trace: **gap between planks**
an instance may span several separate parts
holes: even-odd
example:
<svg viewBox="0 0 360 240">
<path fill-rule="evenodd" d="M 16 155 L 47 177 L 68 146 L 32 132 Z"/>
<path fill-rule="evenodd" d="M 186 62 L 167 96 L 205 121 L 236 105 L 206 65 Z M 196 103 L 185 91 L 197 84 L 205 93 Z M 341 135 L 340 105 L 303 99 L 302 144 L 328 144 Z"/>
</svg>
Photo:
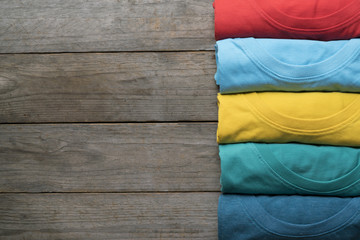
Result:
<svg viewBox="0 0 360 240">
<path fill-rule="evenodd" d="M 48 125 L 65 124 L 84 125 L 88 124 L 89 125 L 97 125 L 95 124 L 102 125 L 106 125 L 127 124 L 174 124 L 191 123 L 195 123 L 193 124 L 200 123 L 198 124 L 207 123 L 217 123 L 218 121 L 195 121 L 188 120 L 190 121 L 135 121 L 129 122 L 131 121 L 125 122 L 18 122 L 4 123 L 0 123 L 0 125 Z"/>
<path fill-rule="evenodd" d="M 215 53 L 215 50 L 209 50 L 211 49 L 207 50 L 145 50 L 125 51 L 98 51 L 78 52 L 69 52 L 71 51 L 65 52 L 50 52 L 52 51 L 46 52 L 25 52 L 5 53 L 0 53 L 0 57 L 2 55 L 22 55 L 26 54 L 33 55 L 52 55 L 59 54 L 57 55 L 64 54 L 102 54 L 100 53 L 107 54 L 111 54 L 132 53 L 199 53 L 203 52 L 205 53 L 209 52 L 211 53 Z"/>
</svg>

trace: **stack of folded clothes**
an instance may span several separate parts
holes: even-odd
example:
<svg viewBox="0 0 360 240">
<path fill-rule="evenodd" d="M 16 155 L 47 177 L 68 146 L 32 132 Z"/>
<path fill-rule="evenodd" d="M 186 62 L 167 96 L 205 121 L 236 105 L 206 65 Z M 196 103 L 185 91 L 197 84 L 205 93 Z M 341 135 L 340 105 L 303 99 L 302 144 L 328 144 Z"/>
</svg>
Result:
<svg viewBox="0 0 360 240">
<path fill-rule="evenodd" d="M 360 47 L 360 13 L 360 0 L 314 0 L 310 1 L 290 0 L 216 0 L 213 4 L 215 11 L 215 26 L 217 71 L 214 77 L 221 90 L 218 96 L 219 116 L 217 138 L 220 153 L 222 194 L 219 199 L 218 226 L 220 240 L 262 240 L 303 239 L 360 240 Z"/>
</svg>

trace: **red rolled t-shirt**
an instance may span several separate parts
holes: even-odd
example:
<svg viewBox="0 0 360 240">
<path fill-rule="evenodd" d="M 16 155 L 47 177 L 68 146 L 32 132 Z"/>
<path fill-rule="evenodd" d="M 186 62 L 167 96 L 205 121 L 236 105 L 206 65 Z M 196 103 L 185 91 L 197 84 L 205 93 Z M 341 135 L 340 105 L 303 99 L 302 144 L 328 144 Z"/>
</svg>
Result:
<svg viewBox="0 0 360 240">
<path fill-rule="evenodd" d="M 326 40 L 348 39 L 360 36 L 360 0 L 215 0 L 213 4 L 215 11 L 215 39 L 219 40 L 227 38 L 246 37 L 271 38 L 292 38 L 303 39 Z"/>
</svg>

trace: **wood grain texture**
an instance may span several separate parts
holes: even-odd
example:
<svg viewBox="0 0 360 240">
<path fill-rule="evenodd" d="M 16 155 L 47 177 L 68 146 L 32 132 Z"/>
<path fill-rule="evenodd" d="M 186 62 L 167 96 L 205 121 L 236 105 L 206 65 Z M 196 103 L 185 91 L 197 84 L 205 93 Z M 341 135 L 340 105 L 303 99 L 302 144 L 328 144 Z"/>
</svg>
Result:
<svg viewBox="0 0 360 240">
<path fill-rule="evenodd" d="M 217 205 L 218 193 L 160 193 L 156 194 L 0 194 L 0 235 L 2 240 L 34 239 L 38 240 L 59 239 L 84 239 L 89 240 L 108 239 L 164 239 L 217 239 Z"/>
<path fill-rule="evenodd" d="M 219 191 L 220 164 L 216 139 L 216 123 L 164 123 L 162 124 L 82 124 L 0 125 L 0 192 L 125 192 L 158 191 Z"/>
<path fill-rule="evenodd" d="M 214 52 L 176 52 L 174 53 L 148 53 L 64 54 L 28 54 L 0 55 L 0 123 L 56 122 L 119 122 L 154 121 L 217 121 L 216 95 L 218 90 L 213 77 L 216 70 Z"/>
<path fill-rule="evenodd" d="M 0 124 L 0 133 L 0 239 L 8 240 L 29 239 L 166 239 L 217 239 L 217 205 L 220 171 L 220 164 L 215 136 L 217 115 L 216 99 L 217 89 L 213 79 L 215 68 L 214 52 L 197 50 L 213 50 L 214 38 L 212 0 L 75 0 L 2 0 L 0 4 L 0 54 L 0 80 Z M 164 122 L 168 121 L 195 121 L 194 123 L 123 123 L 128 122 Z M 124 122 L 113 124 L 84 124 L 95 123 Z"/>
<path fill-rule="evenodd" d="M 100 0 L 33 0 L 29 1 L 15 0 L 1 0 L 0 5 L 0 53 L 50 52 L 69 52 L 114 51 L 195 50 L 213 49 L 214 39 L 212 0 Z"/>
</svg>

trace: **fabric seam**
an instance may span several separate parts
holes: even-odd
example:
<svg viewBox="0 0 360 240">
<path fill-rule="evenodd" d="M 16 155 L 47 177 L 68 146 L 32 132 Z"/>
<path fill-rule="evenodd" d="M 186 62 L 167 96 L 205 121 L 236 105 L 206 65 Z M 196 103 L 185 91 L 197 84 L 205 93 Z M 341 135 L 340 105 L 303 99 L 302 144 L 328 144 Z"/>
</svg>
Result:
<svg viewBox="0 0 360 240">
<path fill-rule="evenodd" d="M 318 130 L 306 130 L 288 127 L 282 125 L 275 122 L 264 115 L 263 113 L 250 103 L 248 99 L 243 95 L 251 112 L 252 112 L 261 120 L 269 125 L 274 127 L 280 131 L 292 134 L 301 135 L 316 136 L 320 136 L 325 134 L 337 132 L 351 124 L 354 119 L 355 118 L 359 115 L 359 111 L 357 112 L 353 115 L 341 122 L 334 125 L 330 127 Z"/>
<path fill-rule="evenodd" d="M 327 28 L 317 29 L 309 29 L 295 28 L 287 26 L 284 25 L 280 23 L 267 14 L 263 9 L 254 2 L 252 5 L 258 12 L 259 13 L 273 26 L 276 25 L 281 28 L 284 29 L 289 30 L 293 32 L 317 32 L 319 33 L 329 31 L 338 30 L 338 29 L 346 27 L 360 18 L 360 15 L 355 15 L 349 19 L 343 22 L 333 26 Z"/>
<path fill-rule="evenodd" d="M 273 71 L 264 65 L 258 58 L 255 54 L 252 54 L 250 50 L 245 46 L 242 45 L 241 47 L 248 58 L 265 73 L 270 76 L 279 78 L 283 81 L 294 83 L 309 82 L 319 80 L 319 78 L 326 77 L 330 77 L 328 76 L 335 75 L 340 70 L 348 66 L 352 61 L 353 59 L 359 55 L 360 50 L 359 48 L 344 62 L 337 67 L 325 73 L 314 76 L 301 78 L 286 77 Z M 272 57 L 274 56 L 269 55 Z M 303 80 L 305 81 L 300 81 Z"/>
<path fill-rule="evenodd" d="M 305 236 L 298 236 L 283 234 L 277 233 L 269 229 L 256 221 L 256 220 L 249 212 L 248 208 L 240 201 L 244 209 L 244 211 L 252 223 L 253 223 L 261 229 L 266 232 L 276 236 L 286 237 L 297 238 L 310 238 L 322 236 L 333 233 L 339 231 L 347 226 L 352 222 L 356 219 L 355 218 L 359 215 L 359 210 L 352 216 L 346 221 L 335 228 L 332 229 L 318 234 L 314 234 Z M 265 212 L 271 216 L 268 212 L 264 209 Z M 349 203 L 343 208 L 345 208 L 351 203 Z"/>
<path fill-rule="evenodd" d="M 272 175 L 273 175 L 282 182 L 290 187 L 294 190 L 296 191 L 299 190 L 305 191 L 311 193 L 316 193 L 317 195 L 326 194 L 331 194 L 335 193 L 344 192 L 354 185 L 356 185 L 360 180 L 360 179 L 346 186 L 335 190 L 322 192 L 322 191 L 311 190 L 297 185 L 297 184 L 290 182 L 281 176 L 275 169 L 271 167 L 263 157 L 262 155 L 254 145 L 251 145 L 253 151 L 261 162 L 268 167 L 271 171 Z"/>
</svg>

